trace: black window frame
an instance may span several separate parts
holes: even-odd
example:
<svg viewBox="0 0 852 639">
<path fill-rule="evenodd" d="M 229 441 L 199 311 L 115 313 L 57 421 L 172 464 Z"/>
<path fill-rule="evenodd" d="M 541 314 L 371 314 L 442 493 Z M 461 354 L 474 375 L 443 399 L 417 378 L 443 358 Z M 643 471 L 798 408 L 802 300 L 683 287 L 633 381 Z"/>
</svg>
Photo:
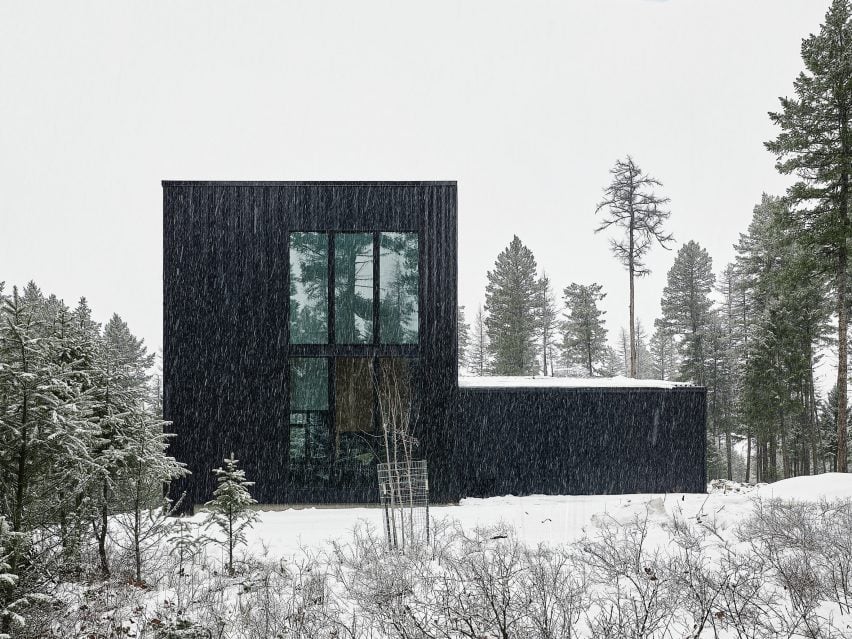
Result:
<svg viewBox="0 0 852 639">
<path fill-rule="evenodd" d="M 333 471 L 337 458 L 337 450 L 333 443 L 338 435 L 337 430 L 335 391 L 336 359 L 341 357 L 370 358 L 370 371 L 373 376 L 373 431 L 378 433 L 380 428 L 379 386 L 381 382 L 380 359 L 401 358 L 415 361 L 415 370 L 419 367 L 421 346 L 426 318 L 424 299 L 425 286 L 423 280 L 424 252 L 423 233 L 421 229 L 402 228 L 384 229 L 368 228 L 334 229 L 312 228 L 286 228 L 286 237 L 283 243 L 286 248 L 285 263 L 287 267 L 284 284 L 285 290 L 289 292 L 290 276 L 290 235 L 294 233 L 324 233 L 327 237 L 328 254 L 327 293 L 328 304 L 327 315 L 327 343 L 300 343 L 294 344 L 290 342 L 289 298 L 285 325 L 286 353 L 286 377 L 288 388 L 291 382 L 289 360 L 293 358 L 323 358 L 327 359 L 328 389 L 328 419 L 331 447 L 329 458 L 329 468 Z M 408 233 L 416 235 L 418 244 L 418 288 L 417 292 L 418 314 L 418 334 L 416 343 L 398 344 L 381 342 L 380 313 L 380 245 L 382 233 Z M 336 342 L 335 319 L 336 311 L 335 288 L 336 234 L 372 233 L 373 243 L 373 324 L 372 339 L 369 343 L 344 344 Z M 290 392 L 284 394 L 286 422 L 286 452 L 284 456 L 285 472 L 290 473 Z"/>
</svg>

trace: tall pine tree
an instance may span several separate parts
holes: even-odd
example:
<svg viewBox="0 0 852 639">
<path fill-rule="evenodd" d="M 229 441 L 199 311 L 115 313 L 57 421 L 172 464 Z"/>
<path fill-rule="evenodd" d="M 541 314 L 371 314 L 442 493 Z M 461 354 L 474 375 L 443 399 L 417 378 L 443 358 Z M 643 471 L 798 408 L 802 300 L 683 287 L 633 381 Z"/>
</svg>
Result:
<svg viewBox="0 0 852 639">
<path fill-rule="evenodd" d="M 656 195 L 654 188 L 663 186 L 660 182 L 642 171 L 629 155 L 625 160 L 618 160 L 610 172 L 613 176 L 611 184 L 605 189 L 604 198 L 597 206 L 596 212 L 605 211 L 606 215 L 600 225 L 595 229 L 596 233 L 615 226 L 624 233 L 619 239 L 610 239 L 610 246 L 613 253 L 629 272 L 629 352 L 628 375 L 635 378 L 637 374 L 637 357 L 635 333 L 635 279 L 651 273 L 643 260 L 655 241 L 665 248 L 674 237 L 664 231 L 663 225 L 671 213 L 663 208 L 670 200 Z"/>
<path fill-rule="evenodd" d="M 600 284 L 594 283 L 587 285 L 572 283 L 562 291 L 566 312 L 562 326 L 563 336 L 563 351 L 567 365 L 581 365 L 590 377 L 596 375 L 596 367 L 603 367 L 607 354 L 607 331 L 603 318 L 605 311 L 598 309 L 598 303 L 606 297 Z"/>
<path fill-rule="evenodd" d="M 778 157 L 777 169 L 782 173 L 796 175 L 800 180 L 788 189 L 788 199 L 793 206 L 792 219 L 798 228 L 800 239 L 823 258 L 824 272 L 833 273 L 836 312 L 838 319 L 837 337 L 839 354 L 837 372 L 838 402 L 847 403 L 848 365 L 848 248 L 852 230 L 850 215 L 852 211 L 852 0 L 833 0 L 818 33 L 803 39 L 800 52 L 806 69 L 793 82 L 796 97 L 781 98 L 781 111 L 769 114 L 771 119 L 782 131 L 775 140 L 766 143 L 767 148 Z M 847 419 L 845 411 L 837 411 L 838 471 L 847 472 Z"/>
<path fill-rule="evenodd" d="M 706 384 L 706 335 L 711 325 L 712 319 L 710 295 L 715 279 L 712 269 L 712 260 L 707 251 L 694 241 L 689 241 L 681 247 L 667 276 L 667 284 L 664 289 L 661 304 L 664 321 L 680 339 L 680 348 L 682 356 L 678 379 L 701 385 Z"/>
<path fill-rule="evenodd" d="M 538 367 L 536 360 L 536 342 L 540 286 L 537 277 L 537 264 L 532 252 L 521 241 L 518 237 L 514 236 L 510 244 L 498 256 L 494 269 L 487 273 L 486 299 L 485 310 L 487 314 L 485 321 L 488 337 L 488 350 L 491 357 L 491 371 L 497 375 L 534 375 Z"/>
</svg>

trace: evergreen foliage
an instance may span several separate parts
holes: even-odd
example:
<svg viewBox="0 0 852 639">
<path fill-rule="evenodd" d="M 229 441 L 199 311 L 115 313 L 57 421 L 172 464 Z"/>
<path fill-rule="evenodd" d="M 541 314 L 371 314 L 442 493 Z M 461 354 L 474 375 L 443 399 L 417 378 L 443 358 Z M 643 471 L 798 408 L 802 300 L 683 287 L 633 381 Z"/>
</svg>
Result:
<svg viewBox="0 0 852 639">
<path fill-rule="evenodd" d="M 466 321 L 465 312 L 465 306 L 459 306 L 457 310 L 457 334 L 458 364 L 459 370 L 465 370 L 469 368 L 470 349 L 471 347 L 470 324 Z"/>
<path fill-rule="evenodd" d="M 479 376 L 484 376 L 489 369 L 488 344 L 488 338 L 484 315 L 482 306 L 480 305 L 477 310 L 472 330 L 472 340 L 470 345 L 469 364 L 469 371 L 472 375 Z"/>
<path fill-rule="evenodd" d="M 677 352 L 677 347 L 671 327 L 661 318 L 657 318 L 654 323 L 655 329 L 649 342 L 649 347 L 651 358 L 652 377 L 661 380 L 674 380 L 679 363 Z"/>
<path fill-rule="evenodd" d="M 542 360 L 542 376 L 553 375 L 554 359 L 553 355 L 557 341 L 558 313 L 550 280 L 546 273 L 543 273 L 539 283 L 538 329 L 539 333 L 539 344 Z"/>
<path fill-rule="evenodd" d="M 17 575 L 13 583 L 6 578 L 0 601 L 8 609 L 9 602 L 17 602 L 16 614 L 24 614 L 48 578 L 82 576 L 84 556 L 97 546 L 102 574 L 110 574 L 107 544 L 119 546 L 128 539 L 137 557 L 136 581 L 141 581 L 147 539 L 152 545 L 151 528 L 145 523 L 163 502 L 163 483 L 186 471 L 166 453 L 165 424 L 154 411 L 147 370 L 151 362 L 141 342 L 116 315 L 102 333 L 84 297 L 72 311 L 56 296 L 46 296 L 32 281 L 21 292 L 15 286 L 8 295 L 0 285 L 0 516 L 10 533 L 3 539 L 6 573 Z M 116 522 L 129 521 L 128 533 L 111 536 L 110 527 L 104 524 L 117 514 Z M 11 615 L 0 620 L 0 632 L 9 633 Z"/>
<path fill-rule="evenodd" d="M 572 283 L 563 290 L 563 298 L 566 310 L 565 318 L 562 324 L 563 338 L 562 350 L 568 366 L 577 365 L 584 367 L 590 377 L 595 375 L 603 367 L 607 352 L 607 332 L 603 317 L 606 313 L 598 308 L 598 303 L 606 297 L 600 284 L 594 283 L 587 285 Z"/>
<path fill-rule="evenodd" d="M 0 639 L 12 639 L 12 635 L 8 632 L 13 628 L 25 625 L 25 619 L 17 610 L 25 606 L 27 600 L 17 597 L 15 592 L 19 581 L 18 575 L 13 572 L 12 560 L 11 537 L 9 526 L 4 517 L 0 515 Z"/>
<path fill-rule="evenodd" d="M 800 242 L 820 257 L 820 268 L 824 273 L 833 275 L 835 310 L 838 316 L 837 336 L 839 355 L 837 382 L 840 403 L 846 403 L 848 378 L 847 331 L 848 316 L 849 242 L 852 237 L 852 99 L 852 0 L 833 0 L 820 30 L 802 41 L 801 54 L 805 68 L 793 82 L 795 97 L 780 98 L 781 110 L 770 114 L 770 118 L 781 130 L 776 139 L 766 143 L 766 147 L 779 158 L 776 167 L 781 173 L 795 175 L 799 180 L 788 189 L 787 197 L 791 205 L 790 222 L 796 228 Z M 847 432 L 846 413 L 840 410 L 837 415 L 838 471 L 847 471 L 846 438 Z"/>
<path fill-rule="evenodd" d="M 224 460 L 224 468 L 220 467 L 213 470 L 217 480 L 217 487 L 214 492 L 213 499 L 204 505 L 209 510 L 206 521 L 206 526 L 217 526 L 225 537 L 221 543 L 227 551 L 227 569 L 231 575 L 234 571 L 233 556 L 235 547 L 246 543 L 246 531 L 251 528 L 257 519 L 257 513 L 250 507 L 257 502 L 250 495 L 249 488 L 255 483 L 246 480 L 245 472 L 238 467 L 239 461 L 232 456 Z"/>
<path fill-rule="evenodd" d="M 532 252 L 521 241 L 518 236 L 514 236 L 510 244 L 499 254 L 493 270 L 488 271 L 487 279 L 485 311 L 488 315 L 484 321 L 488 338 L 488 352 L 491 358 L 490 371 L 497 375 L 533 375 L 538 368 L 536 358 L 536 337 L 538 326 L 539 291 L 540 285 L 537 276 L 537 264 Z"/>
<path fill-rule="evenodd" d="M 712 323 L 712 301 L 710 297 L 715 279 L 712 269 L 712 260 L 706 250 L 702 248 L 694 241 L 690 241 L 681 247 L 667 276 L 667 284 L 664 289 L 661 304 L 663 320 L 680 339 L 681 362 L 678 373 L 679 380 L 705 386 L 707 374 L 707 335 Z"/>
</svg>

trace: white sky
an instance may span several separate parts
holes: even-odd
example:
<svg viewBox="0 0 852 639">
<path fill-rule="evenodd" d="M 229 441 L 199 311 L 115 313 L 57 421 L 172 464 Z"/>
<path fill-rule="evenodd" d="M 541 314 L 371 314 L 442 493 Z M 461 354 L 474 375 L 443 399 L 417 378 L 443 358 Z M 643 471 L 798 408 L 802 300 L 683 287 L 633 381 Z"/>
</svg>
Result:
<svg viewBox="0 0 852 639">
<path fill-rule="evenodd" d="M 786 185 L 762 143 L 776 134 L 767 117 L 800 70 L 799 41 L 819 27 L 829 0 L 586 0 L 542 2 L 352 1 L 322 2 L 4 2 L 0 3 L 0 280 L 21 285 L 31 278 L 72 305 L 85 294 L 100 322 L 117 311 L 154 351 L 162 342 L 161 179 L 232 179 L 459 180 L 459 297 L 471 318 L 484 296 L 485 274 L 515 232 L 531 249 L 559 291 L 573 281 L 603 283 L 611 338 L 627 323 L 627 276 L 608 251 L 606 235 L 594 236 L 594 210 L 615 159 L 631 152 L 641 167 L 662 181 L 673 211 L 670 226 L 679 244 L 693 238 L 710 251 L 717 273 L 733 256 L 732 247 L 763 191 L 781 194 Z M 659 313 L 659 298 L 675 253 L 656 248 L 648 260 L 654 274 L 637 285 L 638 317 L 648 327 Z"/>
</svg>

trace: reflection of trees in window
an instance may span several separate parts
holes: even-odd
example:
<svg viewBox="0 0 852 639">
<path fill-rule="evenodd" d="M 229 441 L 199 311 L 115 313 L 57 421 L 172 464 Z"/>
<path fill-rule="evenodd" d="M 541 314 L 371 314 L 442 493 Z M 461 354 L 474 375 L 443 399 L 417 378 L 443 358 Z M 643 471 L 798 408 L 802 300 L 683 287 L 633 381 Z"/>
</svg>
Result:
<svg viewBox="0 0 852 639">
<path fill-rule="evenodd" d="M 416 343 L 418 339 L 418 239 L 416 233 L 381 233 L 380 245 L 380 338 L 383 343 Z"/>
<path fill-rule="evenodd" d="M 290 308 L 289 312 L 290 342 L 295 344 L 304 343 L 326 343 L 328 339 L 328 241 L 326 233 L 297 232 L 290 234 Z"/>
<path fill-rule="evenodd" d="M 335 338 L 337 343 L 368 343 L 372 341 L 373 319 L 373 235 L 369 233 L 340 233 L 335 235 Z"/>
<path fill-rule="evenodd" d="M 289 382 L 290 399 L 289 434 L 290 446 L 289 455 L 291 467 L 306 469 L 306 473 L 321 478 L 327 478 L 328 474 L 327 466 L 330 459 L 331 445 L 329 428 L 328 401 L 328 360 L 324 358 L 291 358 Z"/>
<path fill-rule="evenodd" d="M 378 438 L 374 431 L 374 388 L 372 370 L 372 360 L 368 358 L 335 358 L 335 400 L 336 462 L 343 472 L 350 472 L 357 475 L 374 472 L 372 466 L 377 456 L 375 450 Z"/>
</svg>

